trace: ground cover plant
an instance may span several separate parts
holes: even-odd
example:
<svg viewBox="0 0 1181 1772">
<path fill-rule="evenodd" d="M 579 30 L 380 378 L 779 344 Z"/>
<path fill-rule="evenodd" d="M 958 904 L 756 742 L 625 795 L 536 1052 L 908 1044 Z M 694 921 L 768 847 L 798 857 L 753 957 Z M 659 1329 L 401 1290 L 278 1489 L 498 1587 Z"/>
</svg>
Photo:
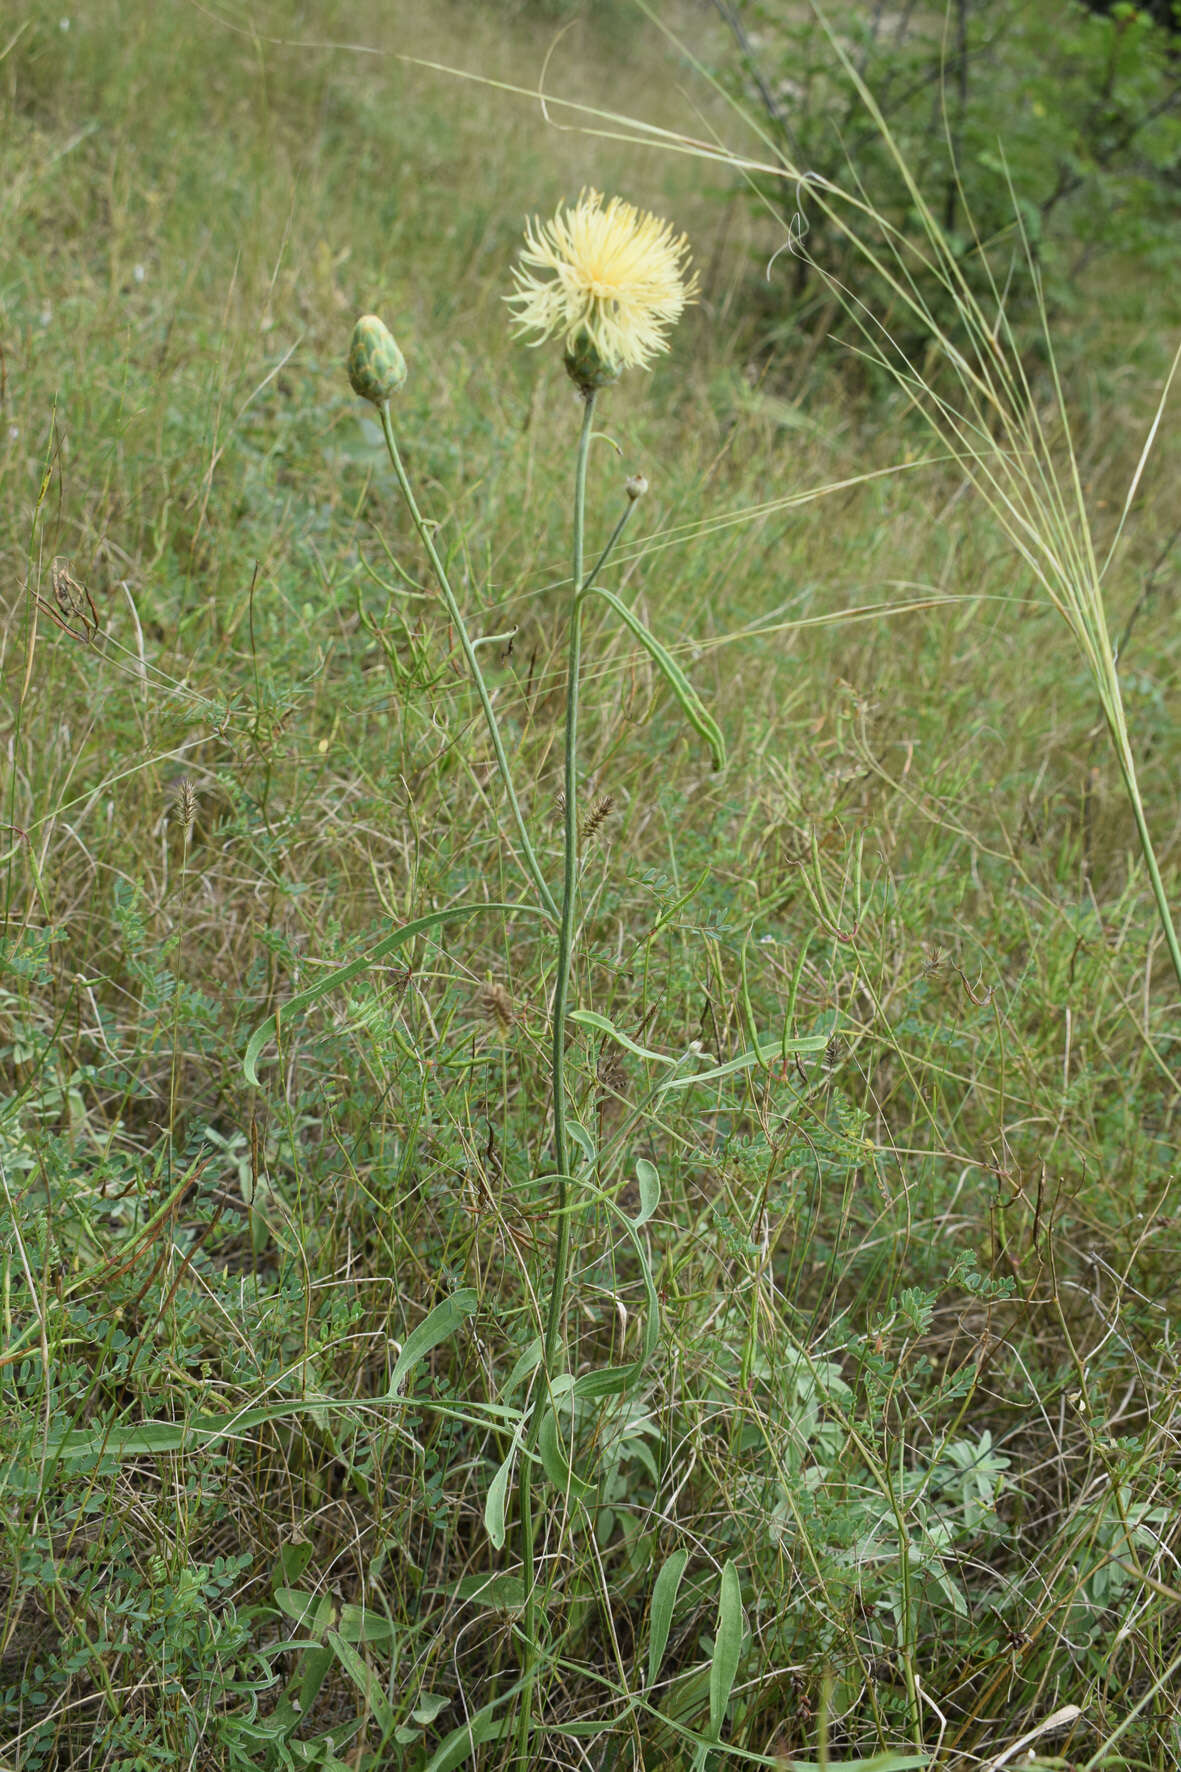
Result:
<svg viewBox="0 0 1181 1772">
<path fill-rule="evenodd" d="M 811 178 L 768 134 L 730 18 L 699 9 L 371 8 L 343 3 L 309 20 L 285 5 L 224 17 L 193 8 L 22 9 L 1 45 L 0 493 L 6 741 L 3 969 L 0 1766 L 19 1768 L 788 1764 L 1176 1766 L 1178 1725 L 1177 1008 L 1169 935 L 1178 900 L 1175 424 L 1160 400 L 1176 344 L 1176 297 L 1138 227 L 1062 291 L 1014 233 L 970 268 L 841 34 L 808 41 L 894 186 Z M 686 230 L 698 284 L 658 353 L 580 406 L 557 344 L 511 338 L 523 242 L 593 186 Z M 749 193 L 785 180 L 817 225 L 795 244 L 845 346 L 817 348 L 815 308 L 791 328 L 797 261 Z M 1156 94 L 1168 41 L 1145 35 L 1144 79 Z"/>
</svg>

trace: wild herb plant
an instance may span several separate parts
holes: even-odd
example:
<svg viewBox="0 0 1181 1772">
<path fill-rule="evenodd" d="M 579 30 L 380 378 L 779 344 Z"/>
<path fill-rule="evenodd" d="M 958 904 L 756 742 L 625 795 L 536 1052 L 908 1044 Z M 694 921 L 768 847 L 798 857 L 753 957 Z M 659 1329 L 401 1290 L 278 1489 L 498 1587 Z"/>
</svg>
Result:
<svg viewBox="0 0 1181 1772">
<path fill-rule="evenodd" d="M 494 1548 L 502 1548 L 515 1484 L 520 1574 L 520 1678 L 510 1695 L 516 1700 L 516 1754 L 522 1768 L 535 1763 L 535 1696 L 540 1666 L 550 1664 L 556 1647 L 542 1620 L 553 1580 L 538 1569 L 539 1516 L 533 1490 L 538 1463 L 584 1530 L 595 1530 L 589 1505 L 599 1479 L 594 1471 L 575 1472 L 571 1431 L 579 1406 L 600 1405 L 606 1448 L 614 1443 L 609 1424 L 639 1393 L 660 1343 L 657 1296 L 650 1263 L 636 1234 L 660 1201 L 657 1171 L 647 1159 L 639 1160 L 640 1214 L 630 1219 L 614 1201 L 594 1138 L 573 1116 L 566 1060 L 572 1019 L 667 1072 L 653 1092 L 653 1107 L 674 1090 L 823 1049 L 826 1035 L 793 1037 L 789 1013 L 780 1034 L 721 1064 L 699 1066 L 700 1045 L 675 1058 L 645 1049 L 591 1007 L 571 1008 L 572 971 L 580 917 L 580 839 L 600 820 L 601 808 L 587 801 L 579 768 L 578 727 L 584 609 L 593 596 L 604 601 L 653 660 L 692 728 L 708 743 L 717 769 L 725 761 L 721 731 L 670 652 L 614 592 L 598 583 L 647 484 L 641 475 L 628 477 L 622 510 L 591 566 L 586 565 L 586 473 L 599 397 L 627 370 L 647 367 L 697 288 L 683 273 L 689 243 L 666 224 L 619 199 L 584 190 L 577 203 L 530 227 L 510 298 L 519 332 L 563 343 L 565 368 L 583 403 L 574 469 L 572 565 L 567 610 L 561 886 L 552 892 L 539 862 L 478 655 L 429 525 L 419 508 L 398 448 L 391 403 L 406 382 L 406 362 L 390 330 L 375 315 L 363 316 L 355 326 L 347 363 L 353 391 L 376 406 L 393 470 L 452 621 L 483 713 L 516 831 L 521 869 L 536 891 L 536 912 L 557 925 L 549 1011 L 553 1173 L 536 1178 L 557 1226 L 552 1265 L 534 1283 L 541 1310 L 540 1333 L 513 1373 L 530 1378 L 531 1397 L 513 1416 L 511 1446 L 489 1489 L 484 1518 Z M 579 1227 L 602 1206 L 619 1219 L 641 1263 L 648 1314 L 640 1356 L 628 1364 L 569 1374 L 565 1322 L 570 1265 Z M 729 1561 L 722 1572 L 720 1632 L 709 1705 L 710 1735 L 718 1742 L 737 1668 L 742 1629 L 737 1573 Z M 418 919 L 380 942 L 381 953 L 447 921 L 470 918 L 484 906 L 470 904 Z M 455 1330 L 464 1313 L 452 1301 L 432 1311 L 423 1347 Z M 473 1725 L 457 1730 L 456 1743 L 505 1733 L 491 1701 Z M 295 1007 L 302 1007 L 360 972 L 361 961 L 325 976 Z M 257 1082 L 256 1059 L 275 1025 L 268 1023 L 251 1039 L 247 1076 Z"/>
<path fill-rule="evenodd" d="M 467 71 L 532 90 L 537 8 L 326 8 L 333 52 L 227 35 L 226 14 L 98 1 L 69 15 L 33 0 L 1 46 L 0 635 L 7 675 L 0 1102 L 0 1761 L 16 1769 L 491 1767 L 517 1762 L 528 1662 L 534 1759 L 600 1766 L 857 1761 L 1177 1766 L 1176 994 L 1090 681 L 954 460 L 929 456 L 896 380 L 870 409 L 830 357 L 795 408 L 752 351 L 744 190 L 702 191 L 701 165 L 545 127 L 501 87 L 440 77 L 462 39 Z M 570 538 L 552 491 L 575 444 L 566 379 L 505 344 L 503 295 L 520 210 L 591 178 L 685 220 L 703 279 L 677 325 L 677 374 L 627 375 L 597 402 L 652 480 L 596 582 L 661 637 L 728 738 L 718 771 L 653 655 L 597 591 L 581 603 L 579 904 L 568 1022 L 570 1256 L 556 1375 L 542 1373 L 556 1246 L 552 1015 L 562 874 Z M 1101 308 L 1042 261 L 1081 481 L 1102 559 L 1142 450 L 1144 360 L 1170 331 L 1171 285 L 1115 233 L 1104 240 L 1135 298 Z M 1161 880 L 1175 896 L 1175 472 L 1164 416 L 1102 589 Z M 394 315 L 413 372 L 390 403 L 397 447 L 473 644 L 519 798 L 515 816 L 456 626 L 386 460 L 379 411 L 357 407 L 340 372 L 341 324 L 370 306 Z M 686 68 L 624 7 L 585 10 L 578 95 L 673 126 Z M 1083 376 L 1091 337 L 1140 303 L 1143 354 Z M 612 526 L 605 451 L 596 433 L 587 468 L 588 562 Z M 760 1039 L 792 1006 L 825 1047 L 787 1063 Z M 277 1009 L 280 1062 L 243 1088 L 242 1046 Z M 521 1486 L 528 1461 L 536 1575 L 535 1629 L 525 1638 Z M 763 1045 L 764 1061 L 702 1083 L 696 1040 L 721 1060 Z M 1045 425 L 1053 392 L 1026 334 L 1021 353 Z M 686 148 L 729 129 L 707 92 Z M 716 68 L 727 45 L 701 12 L 701 58 Z M 567 35 L 546 76 L 546 115 L 557 110 Z M 837 89 L 841 66 L 814 30 L 807 47 Z M 936 340 L 918 365 L 946 397 Z M 916 177 L 938 216 L 947 179 Z"/>
</svg>

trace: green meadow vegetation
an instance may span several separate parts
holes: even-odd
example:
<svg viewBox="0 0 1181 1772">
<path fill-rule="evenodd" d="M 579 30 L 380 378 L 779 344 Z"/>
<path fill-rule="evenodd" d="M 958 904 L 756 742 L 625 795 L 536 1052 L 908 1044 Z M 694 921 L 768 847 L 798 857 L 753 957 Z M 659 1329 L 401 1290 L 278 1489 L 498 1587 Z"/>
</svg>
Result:
<svg viewBox="0 0 1181 1772">
<path fill-rule="evenodd" d="M 784 4 L 266 1 L 248 6 L 23 0 L 0 24 L 0 641 L 5 686 L 0 957 L 0 1772 L 487 1768 L 1175 1769 L 1181 1766 L 1181 1029 L 1177 423 L 1166 394 L 1180 337 L 1178 45 L 1146 12 L 1017 4 L 810 9 Z M 628 518 L 581 617 L 577 750 L 568 749 L 576 457 L 584 412 L 556 344 L 521 344 L 505 303 L 526 223 L 593 186 L 687 231 L 701 285 L 661 355 L 598 394 L 586 463 L 585 560 Z M 355 319 L 372 312 L 394 329 L 408 372 L 386 411 L 355 396 L 344 368 Z"/>
</svg>

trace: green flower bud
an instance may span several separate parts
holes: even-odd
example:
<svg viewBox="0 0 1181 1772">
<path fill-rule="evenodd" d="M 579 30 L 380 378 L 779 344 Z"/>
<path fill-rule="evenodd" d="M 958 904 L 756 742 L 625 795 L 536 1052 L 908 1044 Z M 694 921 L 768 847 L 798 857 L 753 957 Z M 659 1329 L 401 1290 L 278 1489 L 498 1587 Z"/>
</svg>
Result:
<svg viewBox="0 0 1181 1772">
<path fill-rule="evenodd" d="M 622 366 L 614 364 L 603 357 L 590 335 L 583 331 L 566 349 L 564 363 L 568 374 L 584 397 L 615 382 L 620 378 Z"/>
<path fill-rule="evenodd" d="M 377 316 L 366 315 L 358 319 L 353 331 L 347 362 L 349 381 L 355 393 L 379 406 L 403 387 L 407 374 L 405 360 L 391 332 Z"/>
</svg>

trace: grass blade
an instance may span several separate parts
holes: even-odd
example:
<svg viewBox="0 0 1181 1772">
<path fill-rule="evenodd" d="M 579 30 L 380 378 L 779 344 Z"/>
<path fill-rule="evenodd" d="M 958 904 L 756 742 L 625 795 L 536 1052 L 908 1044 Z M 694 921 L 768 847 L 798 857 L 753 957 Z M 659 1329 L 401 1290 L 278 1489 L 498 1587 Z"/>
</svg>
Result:
<svg viewBox="0 0 1181 1772">
<path fill-rule="evenodd" d="M 725 748 L 721 729 L 706 708 L 684 672 L 669 652 L 627 605 L 614 593 L 596 586 L 593 592 L 609 604 L 653 659 L 670 685 L 689 723 L 709 745 L 715 770 L 723 769 L 725 761 Z"/>
</svg>

